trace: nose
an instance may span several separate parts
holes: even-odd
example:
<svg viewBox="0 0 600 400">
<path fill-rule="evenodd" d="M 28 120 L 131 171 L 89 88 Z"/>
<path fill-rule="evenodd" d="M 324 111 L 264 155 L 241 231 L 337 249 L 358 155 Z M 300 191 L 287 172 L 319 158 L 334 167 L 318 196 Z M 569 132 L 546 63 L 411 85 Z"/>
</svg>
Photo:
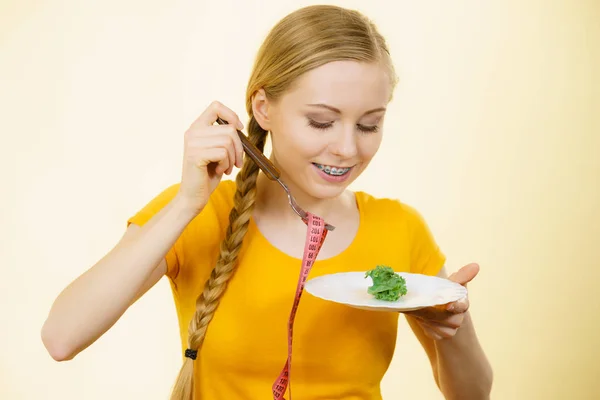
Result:
<svg viewBox="0 0 600 400">
<path fill-rule="evenodd" d="M 339 130 L 332 139 L 333 139 L 330 144 L 330 150 L 334 155 L 344 159 L 352 158 L 356 156 L 358 151 L 357 146 L 357 140 L 356 133 L 353 126 L 349 126 Z"/>
</svg>

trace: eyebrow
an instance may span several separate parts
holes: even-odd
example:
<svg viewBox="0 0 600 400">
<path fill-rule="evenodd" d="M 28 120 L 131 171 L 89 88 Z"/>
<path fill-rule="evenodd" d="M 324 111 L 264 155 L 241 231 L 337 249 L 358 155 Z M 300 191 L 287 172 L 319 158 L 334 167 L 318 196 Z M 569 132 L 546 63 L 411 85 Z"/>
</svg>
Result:
<svg viewBox="0 0 600 400">
<path fill-rule="evenodd" d="M 308 106 L 315 107 L 324 108 L 330 110 L 339 114 L 341 114 L 341 110 L 329 105 L 321 103 L 317 103 L 319 104 L 308 104 Z M 387 109 L 384 107 L 380 107 L 367 111 L 362 115 L 366 115 L 371 114 L 377 112 L 384 111 Z"/>
</svg>

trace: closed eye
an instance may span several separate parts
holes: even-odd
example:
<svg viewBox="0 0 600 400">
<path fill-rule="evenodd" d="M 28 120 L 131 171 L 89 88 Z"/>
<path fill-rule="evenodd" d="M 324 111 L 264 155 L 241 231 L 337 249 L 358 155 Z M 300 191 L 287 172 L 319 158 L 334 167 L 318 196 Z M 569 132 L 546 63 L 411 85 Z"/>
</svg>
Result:
<svg viewBox="0 0 600 400">
<path fill-rule="evenodd" d="M 315 121 L 311 119 L 308 119 L 309 123 L 309 126 L 313 127 L 313 128 L 321 130 L 325 130 L 331 128 L 333 124 L 333 122 L 329 122 L 323 123 Z M 357 124 L 357 128 L 360 132 L 365 133 L 373 133 L 378 131 L 379 130 L 379 126 L 375 125 L 371 126 L 359 124 Z"/>
<path fill-rule="evenodd" d="M 309 126 L 310 126 L 317 129 L 324 130 L 329 128 L 332 126 L 332 122 L 324 123 L 322 123 L 309 119 Z"/>
<path fill-rule="evenodd" d="M 360 131 L 364 133 L 372 133 L 377 132 L 379 128 L 377 125 L 371 126 L 367 126 L 359 124 L 357 126 Z"/>
</svg>

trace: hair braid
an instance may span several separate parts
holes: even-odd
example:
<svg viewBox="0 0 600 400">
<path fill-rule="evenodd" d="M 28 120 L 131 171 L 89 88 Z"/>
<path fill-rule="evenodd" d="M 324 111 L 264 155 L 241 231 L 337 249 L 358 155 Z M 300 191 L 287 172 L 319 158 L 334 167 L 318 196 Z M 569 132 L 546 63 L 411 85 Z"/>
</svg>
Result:
<svg viewBox="0 0 600 400">
<path fill-rule="evenodd" d="M 194 350 L 200 349 L 205 338 L 208 326 L 214 315 L 220 300 L 226 289 L 228 282 L 233 275 L 237 266 L 237 257 L 241 249 L 244 237 L 248 228 L 254 205 L 256 194 L 256 183 L 259 172 L 258 166 L 249 158 L 245 156 L 243 166 L 236 178 L 237 189 L 234 198 L 234 205 L 229 215 L 229 225 L 224 239 L 221 244 L 219 257 L 217 263 L 196 302 L 196 311 L 189 325 L 188 348 Z M 171 397 L 172 400 L 193 400 L 193 383 L 194 363 L 192 359 L 186 358 L 182 367 Z M 248 127 L 249 139 L 259 150 L 264 151 L 267 134 L 252 116 Z"/>
</svg>

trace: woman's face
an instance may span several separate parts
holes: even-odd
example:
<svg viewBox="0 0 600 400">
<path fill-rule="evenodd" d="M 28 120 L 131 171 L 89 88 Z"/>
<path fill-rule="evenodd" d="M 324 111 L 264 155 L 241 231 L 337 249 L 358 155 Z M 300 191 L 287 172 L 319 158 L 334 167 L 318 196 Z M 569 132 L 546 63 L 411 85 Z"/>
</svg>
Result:
<svg viewBox="0 0 600 400">
<path fill-rule="evenodd" d="M 284 179 L 313 198 L 324 199 L 337 196 L 364 171 L 376 153 L 381 143 L 383 119 L 391 94 L 390 78 L 380 64 L 349 61 L 336 61 L 324 65 L 301 76 L 287 92 L 275 102 L 269 101 L 260 93 L 254 100 L 255 118 L 272 136 L 272 160 L 280 170 Z"/>
</svg>

